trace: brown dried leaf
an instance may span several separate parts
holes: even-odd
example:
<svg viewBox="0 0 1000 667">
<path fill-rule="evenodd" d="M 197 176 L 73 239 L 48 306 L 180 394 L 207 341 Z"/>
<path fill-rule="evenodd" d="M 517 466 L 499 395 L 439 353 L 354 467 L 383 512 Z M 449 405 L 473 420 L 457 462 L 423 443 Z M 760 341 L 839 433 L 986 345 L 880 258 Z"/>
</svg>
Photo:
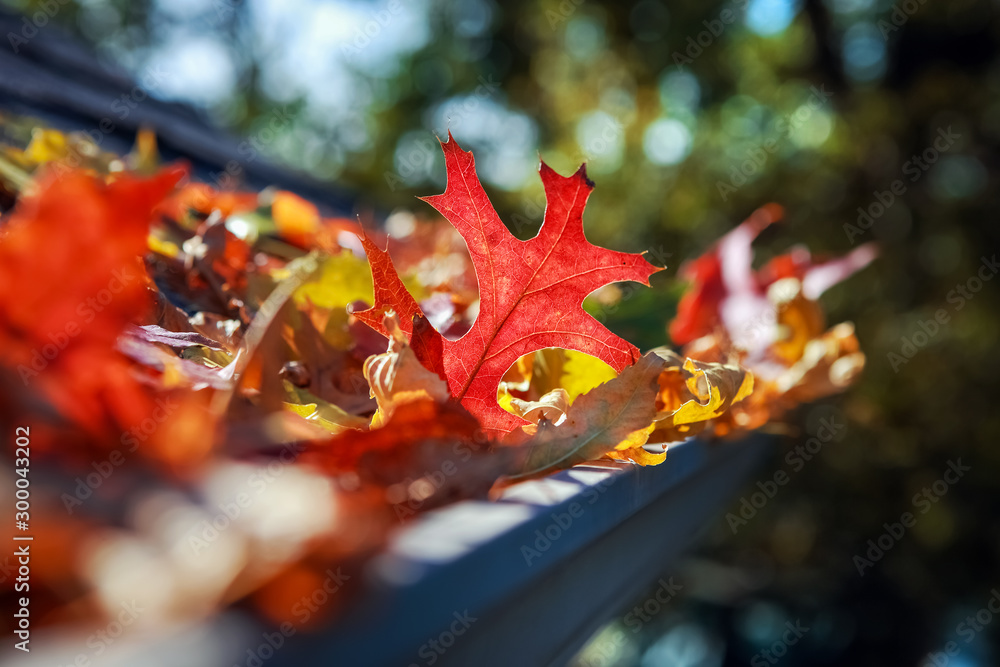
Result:
<svg viewBox="0 0 1000 667">
<path fill-rule="evenodd" d="M 536 424 L 543 419 L 558 425 L 566 414 L 569 406 L 569 396 L 565 389 L 560 387 L 548 392 L 536 401 L 529 401 L 516 398 L 511 399 L 510 404 L 514 413 L 523 418 Z"/>
<path fill-rule="evenodd" d="M 664 443 L 680 441 L 701 431 L 710 421 L 726 413 L 734 403 L 742 400 L 752 393 L 754 382 L 753 375 L 745 369 L 738 366 L 696 361 L 683 358 L 669 350 L 656 350 L 667 365 L 658 378 L 660 390 L 657 397 L 658 410 L 655 426 L 649 442 Z"/>
<path fill-rule="evenodd" d="M 398 405 L 420 400 L 431 400 L 445 403 L 450 397 L 447 385 L 439 376 L 422 366 L 408 343 L 396 317 L 393 313 L 383 318 L 383 326 L 390 335 L 388 352 L 370 357 L 364 363 L 364 376 L 379 407 L 372 421 L 372 427 L 384 426 Z"/>
<path fill-rule="evenodd" d="M 514 444 L 521 444 L 524 452 L 523 459 L 512 479 L 520 479 L 542 475 L 583 462 L 596 459 L 610 452 L 634 452 L 646 443 L 655 414 L 656 380 L 665 366 L 664 360 L 652 352 L 625 369 L 619 376 L 577 398 L 567 412 L 565 422 L 557 426 L 546 420 L 540 421 L 533 436 L 519 435 L 511 439 Z M 636 454 L 635 461 L 641 463 L 646 462 L 646 456 Z"/>
</svg>

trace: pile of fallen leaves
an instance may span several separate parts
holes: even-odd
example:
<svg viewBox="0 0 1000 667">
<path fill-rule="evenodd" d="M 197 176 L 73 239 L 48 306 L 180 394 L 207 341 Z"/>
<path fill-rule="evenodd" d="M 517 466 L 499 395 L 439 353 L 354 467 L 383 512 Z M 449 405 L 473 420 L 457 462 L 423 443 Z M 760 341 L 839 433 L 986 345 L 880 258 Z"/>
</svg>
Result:
<svg viewBox="0 0 1000 667">
<path fill-rule="evenodd" d="M 538 236 L 521 242 L 504 227 L 476 175 L 473 157 L 451 137 L 444 144 L 447 190 L 424 200 L 441 215 L 394 212 L 382 232 L 345 219 L 325 218 L 312 203 L 286 191 L 230 192 L 189 180 L 183 167 L 159 167 L 153 138 L 145 132 L 127 157 L 104 153 L 87 138 L 35 127 L 23 147 L 0 147 L 0 407 L 5 425 L 30 427 L 35 553 L 32 588 L 39 621 L 88 623 L 116 614 L 123 596 L 142 603 L 144 623 L 190 619 L 242 600 L 273 620 L 296 619 L 297 602 L 317 589 L 334 565 L 354 573 L 404 521 L 424 510 L 602 457 L 646 465 L 662 463 L 669 445 L 700 433 L 730 436 L 777 421 L 794 405 L 842 390 L 857 376 L 865 362 L 849 322 L 827 329 L 817 299 L 825 289 L 867 264 L 875 254 L 867 245 L 842 258 L 819 262 L 799 248 L 753 271 L 751 241 L 781 216 L 779 206 L 765 206 L 680 271 L 690 285 L 668 330 L 680 353 L 665 347 L 643 353 L 592 318 L 582 307 L 585 296 L 616 280 L 644 283 L 658 270 L 642 256 L 595 247 L 586 240 L 581 217 L 593 186 L 583 168 L 567 178 L 540 164 L 547 205 Z M 311 624 L 336 608 L 333 602 L 307 618 Z"/>
</svg>

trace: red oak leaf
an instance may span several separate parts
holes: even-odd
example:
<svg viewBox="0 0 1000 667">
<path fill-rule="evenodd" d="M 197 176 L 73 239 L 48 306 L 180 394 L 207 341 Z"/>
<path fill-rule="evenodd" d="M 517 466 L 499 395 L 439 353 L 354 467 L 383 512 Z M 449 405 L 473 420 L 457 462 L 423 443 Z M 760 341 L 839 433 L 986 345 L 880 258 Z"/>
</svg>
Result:
<svg viewBox="0 0 1000 667">
<path fill-rule="evenodd" d="M 634 281 L 648 285 L 649 276 L 660 269 L 648 263 L 642 255 L 607 250 L 590 244 L 584 236 L 582 215 L 593 184 L 587 179 L 584 165 L 571 177 L 562 177 L 542 162 L 539 169 L 548 205 L 539 235 L 524 242 L 513 236 L 501 222 L 476 175 L 473 154 L 462 150 L 449 132 L 449 142 L 441 144 L 446 158 L 447 186 L 444 194 L 423 198 L 449 220 L 466 241 L 479 281 L 480 307 L 478 318 L 468 333 L 456 341 L 446 340 L 419 318 L 412 329 L 412 346 L 422 362 L 442 375 L 452 393 L 492 435 L 502 435 L 528 422 L 502 409 L 496 401 L 497 386 L 506 370 L 521 356 L 548 347 L 572 349 L 600 358 L 619 372 L 639 358 L 637 348 L 608 330 L 582 309 L 583 298 L 596 289 L 614 281 Z M 371 260 L 377 295 L 372 317 L 390 307 L 403 314 L 413 312 L 413 298 L 399 289 L 402 284 L 381 250 Z M 380 290 L 380 282 L 389 288 Z"/>
<path fill-rule="evenodd" d="M 402 329 L 408 334 L 412 334 L 412 320 L 414 316 L 422 315 L 421 309 L 414 298 L 408 292 L 398 274 L 387 251 L 380 249 L 367 235 L 363 235 L 361 240 L 373 273 L 373 282 L 375 306 L 367 310 L 352 313 L 359 320 L 388 337 L 389 333 L 383 323 L 386 310 L 391 308 L 395 311 Z"/>
<path fill-rule="evenodd" d="M 400 327 L 405 333 L 418 359 L 424 366 L 438 374 L 442 379 L 446 379 L 442 356 L 444 338 L 432 327 L 414 298 L 409 294 L 398 274 L 387 251 L 381 249 L 366 235 L 361 239 L 372 270 L 375 305 L 369 309 L 351 313 L 359 320 L 387 337 L 392 336 L 382 323 L 387 310 L 394 310 L 400 322 Z"/>
</svg>

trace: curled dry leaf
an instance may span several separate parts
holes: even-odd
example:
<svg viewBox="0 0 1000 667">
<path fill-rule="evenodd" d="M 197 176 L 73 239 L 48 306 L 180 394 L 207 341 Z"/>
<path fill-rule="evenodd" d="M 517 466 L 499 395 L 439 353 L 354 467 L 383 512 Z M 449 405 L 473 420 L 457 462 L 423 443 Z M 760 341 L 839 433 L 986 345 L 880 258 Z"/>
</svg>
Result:
<svg viewBox="0 0 1000 667">
<path fill-rule="evenodd" d="M 161 344 L 176 348 L 183 348 L 199 346 L 205 347 L 215 350 L 223 350 L 224 348 L 213 340 L 195 332 L 182 332 L 170 331 L 157 325 L 144 325 L 142 326 L 131 326 L 125 331 L 126 335 L 132 336 L 148 342 Z"/>
<path fill-rule="evenodd" d="M 332 433 L 337 434 L 349 429 L 362 430 L 369 426 L 366 419 L 350 414 L 338 406 L 314 395 L 305 389 L 294 386 L 291 382 L 285 381 L 284 388 L 289 400 L 283 405 L 290 411 Z"/>
<path fill-rule="evenodd" d="M 538 424 L 542 418 L 558 426 L 566 415 L 569 404 L 569 395 L 565 389 L 558 387 L 545 394 L 536 401 L 528 401 L 516 398 L 511 399 L 510 404 L 514 413 L 530 422 Z"/>
<path fill-rule="evenodd" d="M 758 379 L 751 395 L 713 422 L 713 433 L 718 436 L 728 436 L 774 424 L 797 405 L 842 392 L 854 382 L 863 370 L 866 359 L 859 347 L 852 322 L 845 322 L 836 325 L 821 335 L 808 341 L 801 356 L 791 366 L 778 368 L 778 375 Z"/>
<path fill-rule="evenodd" d="M 767 291 L 767 298 L 773 305 L 776 325 L 770 351 L 773 356 L 783 363 L 793 363 L 802 356 L 803 351 L 810 341 L 821 335 L 825 327 L 825 317 L 819 303 L 804 296 L 801 282 L 795 278 L 783 278 L 772 284 Z"/>
<path fill-rule="evenodd" d="M 118 351 L 146 367 L 161 372 L 160 383 L 164 388 L 171 388 L 185 384 L 196 390 L 208 387 L 224 390 L 230 389 L 233 381 L 223 373 L 220 367 L 213 368 L 178 356 L 154 344 L 136 337 L 125 335 L 120 338 L 117 344 Z"/>
<path fill-rule="evenodd" d="M 807 343 L 801 356 L 792 367 L 776 381 L 777 389 L 790 400 L 798 403 L 807 402 L 842 391 L 852 383 L 864 368 L 866 356 L 860 351 L 853 324 L 849 322 L 837 324 L 819 337 L 811 340 Z"/>
<path fill-rule="evenodd" d="M 544 419 L 536 426 L 533 436 L 513 433 L 509 442 L 521 445 L 523 459 L 509 479 L 514 480 L 542 475 L 615 452 L 619 458 L 634 454 L 636 462 L 650 462 L 642 449 L 652 429 L 657 391 L 657 379 L 665 366 L 663 359 L 652 353 L 644 356 L 635 364 L 626 368 L 619 376 L 578 397 L 567 411 L 565 421 L 558 426 Z"/>
<path fill-rule="evenodd" d="M 616 377 L 618 373 L 611 367 L 597 358 L 572 350 L 557 348 L 547 348 L 519 358 L 505 374 L 501 383 L 501 405 L 513 412 L 511 401 L 515 398 L 530 402 L 540 401 L 541 397 L 557 389 L 564 390 L 567 404 L 571 404 L 576 397 Z"/>
<path fill-rule="evenodd" d="M 394 314 L 384 316 L 383 327 L 389 335 L 389 347 L 385 353 L 369 357 L 364 363 L 364 375 L 371 389 L 371 395 L 377 402 L 378 408 L 372 420 L 372 427 L 384 426 L 398 405 L 420 400 L 447 402 L 450 397 L 447 384 L 436 375 L 421 365 L 409 344 Z"/>
<path fill-rule="evenodd" d="M 850 323 L 843 323 L 827 331 L 822 307 L 817 300 L 824 291 L 871 263 L 878 253 L 873 244 L 861 245 L 842 257 L 816 260 L 804 246 L 776 257 L 759 270 L 754 270 L 752 244 L 758 233 L 781 217 L 781 208 L 771 204 L 755 212 L 749 219 L 724 236 L 703 256 L 682 266 L 681 275 L 692 282 L 679 304 L 677 315 L 668 328 L 675 343 L 684 344 L 683 355 L 706 362 L 725 363 L 737 362 L 754 374 L 756 388 L 750 396 L 714 420 L 713 430 L 716 435 L 728 435 L 759 428 L 779 418 L 799 403 L 841 391 L 856 378 L 865 363 Z"/>
<path fill-rule="evenodd" d="M 680 441 L 703 430 L 710 422 L 726 413 L 734 403 L 741 401 L 752 393 L 754 384 L 753 375 L 739 366 L 697 361 L 683 358 L 669 350 L 662 349 L 654 351 L 667 363 L 658 378 L 657 412 L 654 429 L 649 439 L 650 443 L 666 443 Z"/>
</svg>

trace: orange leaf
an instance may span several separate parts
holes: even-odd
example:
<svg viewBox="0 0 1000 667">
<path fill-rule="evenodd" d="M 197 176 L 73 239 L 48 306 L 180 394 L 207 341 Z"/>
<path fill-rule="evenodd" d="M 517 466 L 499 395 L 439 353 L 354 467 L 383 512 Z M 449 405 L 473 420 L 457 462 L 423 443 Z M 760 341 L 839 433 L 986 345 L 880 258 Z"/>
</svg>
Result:
<svg viewBox="0 0 1000 667">
<path fill-rule="evenodd" d="M 272 216 L 281 236 L 291 243 L 303 248 L 311 247 L 319 229 L 321 220 L 317 207 L 310 202 L 292 193 L 285 191 L 278 191 L 274 197 L 272 205 Z"/>
<path fill-rule="evenodd" d="M 146 287 L 149 280 L 142 263 L 153 210 L 183 175 L 183 170 L 169 169 L 148 180 L 127 175 L 118 176 L 109 184 L 80 170 L 42 176 L 33 193 L 23 197 L 6 222 L 0 242 L 0 345 L 4 350 L 4 364 L 17 379 L 11 383 L 40 390 L 61 413 L 95 436 L 117 426 L 129 427 L 147 418 L 153 402 L 131 373 L 129 362 L 115 348 L 115 341 L 129 323 L 140 318 L 150 305 Z M 23 398 L 19 393 L 10 397 L 14 403 Z"/>
</svg>

